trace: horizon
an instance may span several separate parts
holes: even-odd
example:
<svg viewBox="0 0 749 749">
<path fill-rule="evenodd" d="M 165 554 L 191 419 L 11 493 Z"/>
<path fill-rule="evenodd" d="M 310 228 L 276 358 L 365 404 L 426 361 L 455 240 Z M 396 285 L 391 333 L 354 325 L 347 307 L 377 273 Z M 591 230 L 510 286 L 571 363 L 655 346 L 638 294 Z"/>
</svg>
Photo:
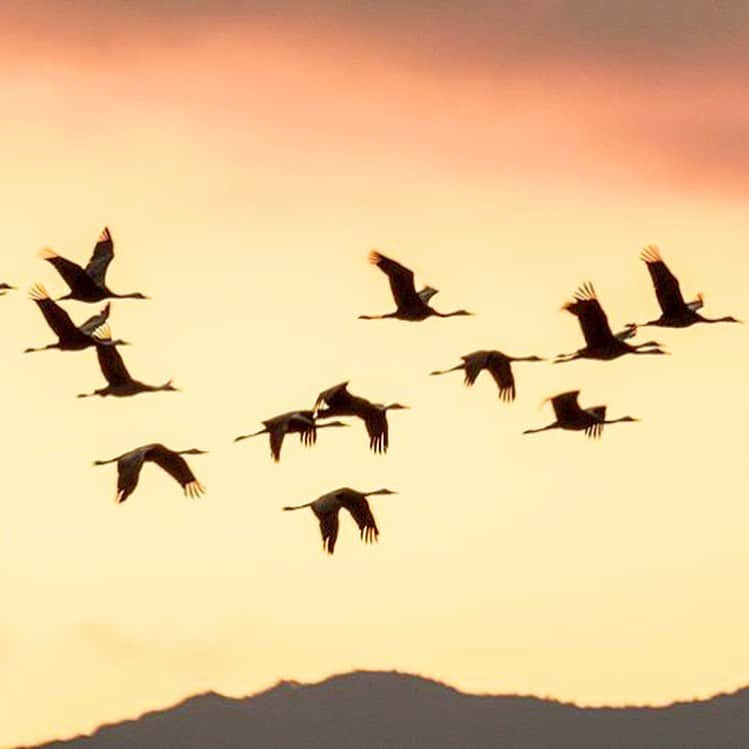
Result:
<svg viewBox="0 0 749 749">
<path fill-rule="evenodd" d="M 246 693 L 288 675 L 304 683 L 356 668 L 423 673 L 468 692 L 540 694 L 587 705 L 672 702 L 724 692 L 747 684 L 749 603 L 744 595 L 749 519 L 749 325 L 699 325 L 683 330 L 644 328 L 635 340 L 661 340 L 671 356 L 514 365 L 518 399 L 503 404 L 487 372 L 466 389 L 460 373 L 429 377 L 479 348 L 547 357 L 584 345 L 576 318 L 559 309 L 583 282 L 592 281 L 614 331 L 658 315 L 658 304 L 640 250 L 656 243 L 688 300 L 704 292 L 704 315 L 749 318 L 745 74 L 749 67 L 749 5 L 731 0 L 718 9 L 699 0 L 605 4 L 544 0 L 530 8 L 491 3 L 356 3 L 247 0 L 136 2 L 32 0 L 0 7 L 0 56 L 5 72 L 0 148 L 4 169 L 0 280 L 20 288 L 0 296 L 5 379 L 0 593 L 7 613 L 0 625 L 0 700 L 7 708 L 0 743 L 27 744 L 80 733 L 198 692 Z M 61 277 L 36 254 L 44 247 L 85 265 L 104 226 L 112 231 L 116 255 L 106 280 L 117 293 L 142 292 L 151 300 L 112 300 L 111 335 L 133 342 L 121 352 L 133 376 L 156 385 L 172 377 L 180 392 L 79 400 L 74 396 L 105 385 L 93 351 L 20 353 L 55 339 L 27 291 L 39 281 L 55 299 L 67 292 Z M 389 414 L 390 449 L 374 456 L 362 425 L 322 430 L 309 450 L 287 436 L 279 465 L 270 461 L 267 438 L 231 442 L 277 414 L 313 406 L 317 393 L 346 379 L 357 396 L 412 407 Z M 134 495 L 115 507 L 116 467 L 90 464 L 151 442 L 210 451 L 187 461 L 208 493 L 192 501 L 158 467 L 146 465 Z M 334 556 L 324 554 L 312 512 L 281 512 L 343 486 L 399 492 L 370 501 L 380 532 L 378 544 L 363 544 L 350 517 L 344 516 Z M 357 320 L 394 310 L 386 276 L 366 259 L 373 248 L 413 269 L 417 285 L 439 289 L 432 302 L 438 311 L 471 310 L 476 316 L 415 322 Z M 546 397 L 579 388 L 581 405 L 607 404 L 610 419 L 629 414 L 643 421 L 607 427 L 600 441 L 569 432 L 521 435 L 554 419 Z M 61 303 L 78 325 L 104 304 Z"/>
</svg>

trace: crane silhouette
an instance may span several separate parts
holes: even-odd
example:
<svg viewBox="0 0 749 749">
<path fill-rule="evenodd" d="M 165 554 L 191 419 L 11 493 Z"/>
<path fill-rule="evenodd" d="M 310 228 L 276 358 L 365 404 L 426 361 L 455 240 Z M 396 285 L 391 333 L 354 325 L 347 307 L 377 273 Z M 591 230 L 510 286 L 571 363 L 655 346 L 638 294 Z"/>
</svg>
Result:
<svg viewBox="0 0 749 749">
<path fill-rule="evenodd" d="M 369 492 L 362 492 L 346 487 L 328 493 L 311 502 L 296 506 L 289 506 L 283 507 L 283 511 L 291 511 L 310 507 L 318 520 L 323 542 L 323 550 L 332 555 L 334 551 L 339 529 L 339 512 L 343 507 L 350 513 L 360 530 L 360 537 L 367 543 L 371 543 L 377 540 L 380 533 L 366 497 L 377 495 L 392 495 L 398 493 L 385 488 Z"/>
<path fill-rule="evenodd" d="M 1 283 L 0 284 L 0 296 L 7 294 L 8 291 L 17 289 L 15 287 L 4 282 L 3 282 Z"/>
<path fill-rule="evenodd" d="M 114 256 L 114 246 L 110 231 L 106 226 L 98 239 L 91 257 L 85 269 L 79 265 L 61 256 L 49 249 L 42 250 L 40 256 L 53 265 L 70 289 L 68 294 L 59 299 L 64 300 L 68 299 L 86 302 L 97 302 L 109 298 L 119 298 L 148 299 L 148 297 L 138 292 L 119 294 L 112 291 L 106 286 L 106 274 L 109 266 Z"/>
<path fill-rule="evenodd" d="M 107 386 L 86 394 L 78 394 L 78 398 L 97 396 L 106 397 L 106 396 L 125 397 L 145 392 L 170 391 L 177 391 L 171 380 L 160 386 L 148 385 L 132 378 L 127 369 L 121 356 L 111 340 L 111 334 L 105 326 L 94 332 L 94 336 L 97 340 L 96 351 L 101 371 L 107 381 Z"/>
<path fill-rule="evenodd" d="M 472 386 L 482 370 L 487 370 L 493 378 L 499 389 L 499 399 L 506 402 L 514 401 L 516 394 L 515 381 L 511 366 L 512 362 L 537 362 L 545 360 L 536 356 L 520 357 L 512 357 L 496 350 L 479 350 L 461 357 L 463 362 L 449 369 L 432 371 L 429 375 L 440 375 L 459 370 L 464 370 L 465 374 L 464 381 L 466 386 Z"/>
<path fill-rule="evenodd" d="M 612 333 L 607 317 L 601 306 L 591 283 L 586 283 L 577 290 L 572 301 L 565 304 L 562 308 L 577 317 L 587 345 L 570 354 L 560 354 L 554 363 L 564 363 L 580 358 L 611 360 L 626 354 L 666 354 L 657 341 L 650 341 L 634 345 L 629 344 L 625 341 L 636 333 L 636 326 L 630 325 L 616 335 Z"/>
<path fill-rule="evenodd" d="M 139 447 L 112 459 L 94 461 L 95 467 L 117 462 L 118 478 L 115 502 L 120 503 L 124 502 L 137 486 L 142 468 L 145 462 L 151 462 L 158 465 L 181 485 L 186 496 L 196 498 L 205 492 L 205 487 L 198 481 L 182 455 L 195 455 L 206 454 L 206 451 L 195 448 L 179 451 L 173 451 L 158 442 Z"/>
<path fill-rule="evenodd" d="M 363 420 L 370 439 L 370 448 L 376 453 L 385 453 L 389 445 L 389 431 L 387 419 L 387 411 L 407 409 L 410 407 L 397 403 L 386 405 L 373 403 L 366 399 L 352 394 L 348 390 L 348 382 L 343 382 L 320 393 L 315 403 L 314 410 L 316 418 L 325 418 L 339 416 L 354 416 Z M 327 407 L 320 411 L 322 405 Z"/>
<path fill-rule="evenodd" d="M 438 291 L 428 286 L 417 293 L 415 288 L 413 271 L 376 251 L 372 251 L 369 255 L 369 262 L 376 265 L 388 276 L 390 286 L 397 308 L 395 312 L 374 316 L 361 314 L 358 318 L 368 320 L 393 318 L 410 321 L 420 321 L 432 316 L 442 317 L 465 316 L 474 314 L 465 310 L 459 310 L 448 313 L 441 313 L 429 306 L 428 302 Z"/>
<path fill-rule="evenodd" d="M 96 315 L 91 317 L 79 326 L 75 326 L 67 312 L 49 297 L 44 287 L 40 284 L 36 284 L 29 292 L 30 298 L 35 301 L 52 331 L 57 335 L 58 341 L 40 348 L 26 348 L 24 353 L 35 352 L 54 349 L 66 351 L 78 351 L 97 345 L 97 341 L 103 345 L 130 345 L 124 340 L 104 340 L 95 338 L 94 333 L 107 323 L 110 311 L 109 303 Z"/>
<path fill-rule="evenodd" d="M 678 328 L 688 327 L 696 323 L 711 323 L 730 322 L 737 323 L 742 322 L 731 315 L 718 318 L 705 318 L 697 312 L 703 305 L 703 297 L 699 293 L 694 300 L 687 302 L 683 298 L 678 280 L 669 269 L 663 260 L 657 246 L 649 245 L 642 251 L 640 256 L 647 266 L 661 311 L 661 317 L 641 324 L 642 327 L 651 326 Z"/>
<path fill-rule="evenodd" d="M 306 446 L 311 446 L 315 444 L 317 437 L 317 430 L 326 427 L 345 427 L 349 425 L 339 421 L 335 421 L 322 424 L 317 424 L 312 410 L 302 410 L 285 413 L 261 422 L 265 426 L 262 430 L 249 434 L 237 436 L 233 442 L 237 442 L 264 434 L 269 434 L 272 459 L 276 462 L 280 461 L 282 445 L 286 434 L 295 433 L 300 434 L 300 441 Z"/>
<path fill-rule="evenodd" d="M 628 416 L 606 421 L 606 413 L 607 407 L 603 405 L 591 407 L 586 409 L 581 408 L 578 401 L 580 390 L 576 390 L 563 393 L 547 399 L 543 402 L 551 401 L 557 420 L 543 428 L 525 430 L 522 434 L 532 434 L 558 428 L 567 430 L 584 431 L 587 436 L 593 438 L 600 438 L 605 424 L 640 421 L 639 419 Z"/>
</svg>

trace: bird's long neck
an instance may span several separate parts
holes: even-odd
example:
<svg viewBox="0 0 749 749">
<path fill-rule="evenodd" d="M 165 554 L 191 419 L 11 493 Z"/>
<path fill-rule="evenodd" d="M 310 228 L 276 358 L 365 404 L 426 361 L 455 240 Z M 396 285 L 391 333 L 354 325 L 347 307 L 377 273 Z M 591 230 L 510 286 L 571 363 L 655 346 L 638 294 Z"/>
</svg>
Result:
<svg viewBox="0 0 749 749">
<path fill-rule="evenodd" d="M 740 322 L 740 321 L 730 316 L 727 316 L 719 318 L 707 318 L 700 315 L 697 315 L 700 321 L 706 323 L 711 323 L 734 322 Z"/>
<path fill-rule="evenodd" d="M 377 495 L 389 495 L 393 493 L 389 490 L 385 488 L 380 489 L 368 492 L 364 492 L 361 494 L 365 497 Z"/>
<path fill-rule="evenodd" d="M 124 294 L 120 294 L 113 292 L 109 292 L 112 298 L 123 299 L 145 299 L 144 295 L 138 292 L 133 292 Z"/>
<path fill-rule="evenodd" d="M 459 364 L 451 368 L 444 370 L 438 370 L 430 372 L 430 375 L 440 375 L 455 371 L 464 369 L 466 364 Z"/>
<path fill-rule="evenodd" d="M 471 314 L 465 310 L 458 310 L 447 313 L 443 313 L 433 309 L 434 308 L 430 308 L 432 314 L 439 317 L 443 318 L 447 318 L 457 316 L 467 316 Z"/>
<path fill-rule="evenodd" d="M 620 417 L 620 418 L 609 420 L 605 420 L 605 419 L 599 422 L 601 424 L 612 424 L 632 421 L 632 419 L 628 417 Z"/>
<path fill-rule="evenodd" d="M 312 506 L 313 502 L 308 502 L 310 503 L 307 503 L 295 506 L 285 506 L 281 509 L 284 511 L 291 511 L 305 508 L 310 507 Z"/>
<path fill-rule="evenodd" d="M 658 355 L 664 355 L 667 353 L 665 351 L 659 348 L 642 348 L 652 344 L 639 344 L 638 346 L 634 346 L 630 347 L 631 353 L 643 355 L 651 354 Z"/>
</svg>

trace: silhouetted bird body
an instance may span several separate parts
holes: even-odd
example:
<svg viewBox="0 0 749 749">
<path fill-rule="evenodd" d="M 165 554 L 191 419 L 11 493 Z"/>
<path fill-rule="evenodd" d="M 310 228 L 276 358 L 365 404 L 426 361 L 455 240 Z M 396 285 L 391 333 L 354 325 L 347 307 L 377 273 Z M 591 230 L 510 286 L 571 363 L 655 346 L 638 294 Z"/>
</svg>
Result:
<svg viewBox="0 0 749 749">
<path fill-rule="evenodd" d="M 472 386 L 482 370 L 488 371 L 498 386 L 500 400 L 507 402 L 513 401 L 516 396 L 516 386 L 511 366 L 512 362 L 536 362 L 544 360 L 536 356 L 522 357 L 512 357 L 495 350 L 479 350 L 461 357 L 463 363 L 446 370 L 432 371 L 430 375 L 439 375 L 464 369 L 465 374 L 464 381 L 466 386 Z"/>
<path fill-rule="evenodd" d="M 91 317 L 79 326 L 75 326 L 67 312 L 51 299 L 42 285 L 37 284 L 30 291 L 30 297 L 38 306 L 49 326 L 57 336 L 58 341 L 40 348 L 27 348 L 24 353 L 55 349 L 66 351 L 79 351 L 97 345 L 127 345 L 126 341 L 97 338 L 93 336 L 97 330 L 103 333 L 102 328 L 108 320 L 110 309 L 109 303 L 96 315 Z"/>
<path fill-rule="evenodd" d="M 171 380 L 162 385 L 156 386 L 146 384 L 132 378 L 127 369 L 121 356 L 115 346 L 112 345 L 109 331 L 105 329 L 99 329 L 93 334 L 97 338 L 96 353 L 102 373 L 107 381 L 107 386 L 86 394 L 78 394 L 79 398 L 98 396 L 107 397 L 105 396 L 126 397 L 136 395 L 144 392 L 177 391 Z"/>
<path fill-rule="evenodd" d="M 442 317 L 465 316 L 473 314 L 463 309 L 448 313 L 442 313 L 433 309 L 428 302 L 437 290 L 427 286 L 418 293 L 415 288 L 413 271 L 393 260 L 373 250 L 369 256 L 369 261 L 374 264 L 388 276 L 391 291 L 397 307 L 395 312 L 376 316 L 360 315 L 358 319 L 382 319 L 393 318 L 409 321 L 420 321 L 432 316 Z"/>
<path fill-rule="evenodd" d="M 116 462 L 118 471 L 117 493 L 115 500 L 118 504 L 124 502 L 137 486 L 142 468 L 145 462 L 151 462 L 157 464 L 181 485 L 186 496 L 197 498 L 206 490 L 196 478 L 182 455 L 205 454 L 205 451 L 196 448 L 180 451 L 172 451 L 159 442 L 139 447 L 115 458 L 101 461 L 94 461 L 94 465 L 98 466 Z"/>
<path fill-rule="evenodd" d="M 310 507 L 318 520 L 323 542 L 323 550 L 333 555 L 339 529 L 339 513 L 342 508 L 347 510 L 355 521 L 360 531 L 360 537 L 367 543 L 375 542 L 380 534 L 366 497 L 377 495 L 391 495 L 397 493 L 387 489 L 380 489 L 375 491 L 363 493 L 349 488 L 341 488 L 326 494 L 311 502 L 301 505 L 283 507 L 284 512 Z"/>
<path fill-rule="evenodd" d="M 370 439 L 370 448 L 376 453 L 383 453 L 387 451 L 389 444 L 389 431 L 387 419 L 387 411 L 405 409 L 409 407 L 398 403 L 387 405 L 373 403 L 364 398 L 352 394 L 347 390 L 348 382 L 344 382 L 320 393 L 314 407 L 317 418 L 324 418 L 338 416 L 354 416 L 363 420 Z M 322 405 L 327 407 L 320 411 Z"/>
<path fill-rule="evenodd" d="M 608 360 L 615 359 L 625 354 L 666 354 L 655 340 L 635 345 L 625 342 L 636 332 L 636 326 L 631 325 L 616 335 L 612 333 L 607 317 L 598 300 L 592 284 L 588 283 L 580 287 L 574 296 L 573 301 L 566 303 L 563 308 L 577 317 L 587 345 L 571 354 L 560 355 L 554 363 L 562 363 L 581 358 Z"/>
<path fill-rule="evenodd" d="M 585 409 L 581 408 L 578 401 L 579 390 L 563 393 L 548 399 L 552 404 L 557 420 L 543 428 L 526 430 L 522 434 L 531 434 L 558 428 L 567 430 L 582 431 L 589 437 L 597 438 L 601 436 L 604 424 L 638 421 L 638 419 L 628 416 L 612 420 L 606 420 L 606 405 L 595 406 Z"/>
<path fill-rule="evenodd" d="M 106 284 L 106 274 L 109 266 L 114 256 L 114 245 L 109 229 L 105 227 L 96 244 L 89 262 L 85 268 L 67 259 L 48 249 L 42 250 L 41 257 L 53 265 L 70 289 L 70 293 L 60 298 L 76 300 L 84 302 L 96 302 L 111 298 L 126 298 L 145 299 L 149 298 L 138 292 L 126 294 L 119 294 L 111 291 Z"/>
<path fill-rule="evenodd" d="M 330 422 L 322 424 L 316 423 L 313 410 L 300 410 L 286 413 L 261 422 L 265 428 L 254 433 L 236 437 L 235 442 L 264 434 L 269 434 L 271 455 L 275 463 L 280 460 L 282 444 L 286 434 L 299 433 L 301 442 L 306 446 L 311 446 L 315 444 L 317 437 L 317 430 L 326 427 L 344 427 L 348 425 L 339 421 Z"/>
<path fill-rule="evenodd" d="M 676 328 L 688 327 L 697 323 L 742 322 L 731 316 L 727 316 L 719 318 L 705 318 L 697 312 L 703 305 L 703 297 L 699 293 L 694 300 L 687 302 L 683 298 L 678 280 L 671 272 L 663 260 L 658 249 L 655 245 L 650 245 L 643 250 L 640 257 L 644 261 L 649 272 L 661 311 L 661 317 L 642 324 L 642 326 L 654 326 Z"/>
</svg>

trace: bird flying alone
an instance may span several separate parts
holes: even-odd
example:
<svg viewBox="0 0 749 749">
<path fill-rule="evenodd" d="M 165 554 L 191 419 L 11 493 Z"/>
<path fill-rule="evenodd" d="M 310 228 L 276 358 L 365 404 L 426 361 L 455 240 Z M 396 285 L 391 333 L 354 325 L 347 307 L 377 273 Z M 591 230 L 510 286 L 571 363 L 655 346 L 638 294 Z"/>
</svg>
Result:
<svg viewBox="0 0 749 749">
<path fill-rule="evenodd" d="M 653 341 L 632 345 L 626 342 L 636 331 L 636 326 L 630 325 L 616 335 L 612 333 L 606 314 L 599 302 L 592 284 L 586 282 L 576 292 L 572 301 L 566 303 L 562 308 L 577 317 L 587 346 L 569 354 L 558 355 L 554 363 L 564 363 L 580 358 L 611 360 L 626 354 L 667 354 L 658 342 Z"/>
<path fill-rule="evenodd" d="M 122 358 L 117 349 L 113 344 L 108 326 L 103 325 L 92 334 L 97 339 L 96 348 L 97 357 L 102 373 L 107 381 L 107 386 L 86 394 L 79 394 L 78 398 L 97 396 L 105 397 L 107 396 L 124 397 L 136 395 L 143 392 L 178 391 L 171 379 L 162 385 L 156 386 L 146 384 L 132 378 L 127 369 Z"/>
<path fill-rule="evenodd" d="M 590 438 L 600 438 L 604 425 L 623 422 L 635 422 L 640 420 L 629 416 L 606 421 L 606 413 L 607 407 L 603 405 L 591 407 L 586 409 L 581 408 L 578 401 L 579 390 L 567 392 L 545 399 L 544 403 L 551 401 L 557 420 L 543 428 L 525 430 L 522 434 L 531 434 L 559 428 L 567 430 L 582 431 Z"/>
<path fill-rule="evenodd" d="M 698 294 L 694 300 L 687 302 L 683 298 L 678 280 L 671 272 L 663 260 L 658 247 L 654 245 L 649 245 L 641 253 L 640 257 L 645 263 L 651 277 L 652 282 L 661 311 L 661 317 L 641 324 L 641 326 L 654 326 L 676 328 L 688 327 L 696 323 L 711 323 L 730 322 L 737 323 L 741 321 L 731 316 L 726 316 L 719 318 L 706 318 L 699 314 L 698 310 L 702 308 L 704 301 L 702 295 Z"/>
<path fill-rule="evenodd" d="M 320 424 L 316 423 L 316 419 L 312 410 L 301 410 L 286 413 L 261 422 L 265 427 L 257 432 L 236 437 L 234 441 L 237 442 L 267 433 L 270 439 L 271 458 L 276 462 L 280 461 L 282 445 L 286 434 L 299 433 L 302 444 L 309 447 L 316 443 L 318 429 L 329 427 L 345 427 L 349 425 L 339 421 L 334 421 Z"/>
<path fill-rule="evenodd" d="M 283 511 L 291 511 L 309 507 L 318 519 L 323 543 L 323 550 L 332 555 L 334 551 L 339 529 L 339 513 L 342 508 L 346 509 L 352 516 L 360 531 L 360 536 L 365 543 L 376 542 L 380 533 L 366 497 L 378 495 L 392 495 L 398 493 L 385 488 L 369 492 L 361 492 L 345 487 L 328 493 L 311 502 L 296 506 L 289 506 L 283 507 Z"/>
<path fill-rule="evenodd" d="M 433 371 L 429 375 L 439 375 L 464 369 L 465 374 L 464 381 L 466 386 L 472 386 L 482 370 L 488 371 L 499 388 L 499 399 L 505 402 L 515 401 L 516 393 L 515 381 L 511 366 L 512 362 L 537 362 L 545 360 L 536 356 L 520 357 L 512 357 L 496 350 L 479 350 L 461 357 L 463 363 L 449 369 Z"/>
<path fill-rule="evenodd" d="M 387 419 L 387 411 L 408 409 L 410 407 L 397 403 L 386 405 L 373 403 L 366 399 L 352 394 L 348 390 L 348 382 L 343 382 L 320 393 L 315 401 L 314 412 L 316 418 L 323 418 L 339 416 L 354 416 L 363 420 L 370 439 L 370 448 L 376 453 L 386 453 L 389 445 L 389 429 Z M 327 406 L 321 410 L 322 405 Z"/>
<path fill-rule="evenodd" d="M 170 475 L 181 485 L 186 496 L 196 498 L 202 495 L 205 491 L 205 487 L 198 481 L 182 455 L 197 455 L 206 454 L 206 451 L 195 448 L 179 451 L 174 451 L 157 442 L 139 447 L 112 459 L 94 461 L 95 467 L 117 462 L 118 478 L 115 500 L 118 504 L 124 502 L 137 487 L 141 470 L 145 462 L 155 463 Z"/>
<path fill-rule="evenodd" d="M 114 257 L 114 246 L 110 231 L 106 226 L 98 239 L 91 257 L 85 268 L 59 255 L 51 249 L 41 250 L 40 257 L 53 265 L 70 289 L 68 294 L 59 299 L 64 300 L 68 299 L 86 302 L 97 302 L 109 298 L 118 298 L 149 299 L 139 292 L 120 294 L 111 291 L 106 284 L 106 274 L 109 266 Z"/>
<path fill-rule="evenodd" d="M 388 278 L 392 294 L 397 307 L 395 312 L 375 316 L 367 315 L 360 315 L 358 319 L 385 319 L 392 318 L 409 321 L 420 321 L 432 316 L 442 317 L 467 316 L 474 314 L 465 310 L 459 310 L 448 313 L 441 313 L 432 308 L 427 302 L 438 291 L 428 286 L 417 293 L 415 288 L 413 271 L 374 250 L 369 253 L 369 262 L 377 266 Z"/>
<path fill-rule="evenodd" d="M 29 291 L 29 296 L 38 306 L 49 326 L 58 338 L 57 342 L 38 348 L 25 348 L 25 353 L 56 349 L 66 351 L 77 351 L 98 345 L 128 345 L 127 341 L 107 339 L 103 327 L 107 322 L 110 311 L 110 302 L 99 313 L 91 317 L 79 326 L 75 325 L 66 311 L 50 298 L 42 284 L 37 284 Z M 98 331 L 105 337 L 97 339 L 94 334 Z"/>
</svg>

